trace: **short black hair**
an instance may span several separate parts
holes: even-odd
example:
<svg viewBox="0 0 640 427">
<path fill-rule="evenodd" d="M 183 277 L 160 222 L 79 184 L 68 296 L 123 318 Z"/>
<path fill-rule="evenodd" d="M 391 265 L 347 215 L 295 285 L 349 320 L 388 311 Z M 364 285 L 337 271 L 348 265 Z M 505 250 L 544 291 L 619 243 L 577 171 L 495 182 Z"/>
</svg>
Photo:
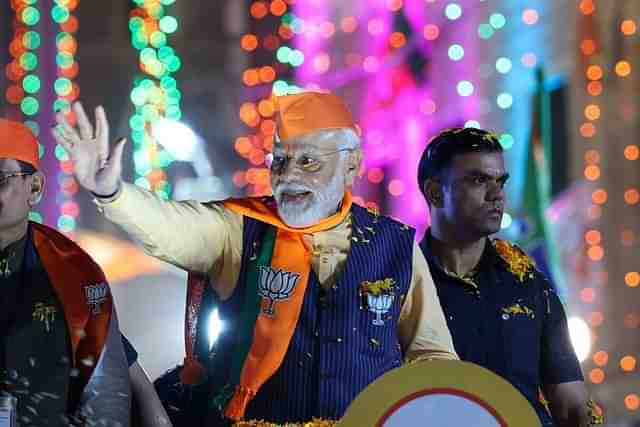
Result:
<svg viewBox="0 0 640 427">
<path fill-rule="evenodd" d="M 418 184 L 421 191 L 424 195 L 424 182 L 429 178 L 440 175 L 442 171 L 449 167 L 456 155 L 464 154 L 474 152 L 502 152 L 503 150 L 498 137 L 493 133 L 486 130 L 474 128 L 451 128 L 443 131 L 433 138 L 428 144 L 421 157 L 418 168 Z"/>
<path fill-rule="evenodd" d="M 31 175 L 36 173 L 37 169 L 31 164 L 23 161 L 17 160 L 16 160 L 20 168 L 20 171 Z"/>
</svg>

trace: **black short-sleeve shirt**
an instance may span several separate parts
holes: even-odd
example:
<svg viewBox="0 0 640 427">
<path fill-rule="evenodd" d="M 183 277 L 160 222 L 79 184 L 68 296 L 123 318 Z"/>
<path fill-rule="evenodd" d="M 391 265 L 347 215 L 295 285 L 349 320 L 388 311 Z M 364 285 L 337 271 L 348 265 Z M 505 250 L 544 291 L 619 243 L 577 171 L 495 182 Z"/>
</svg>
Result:
<svg viewBox="0 0 640 427">
<path fill-rule="evenodd" d="M 543 385 L 583 380 L 581 369 L 570 340 L 567 321 L 562 304 L 543 274 L 536 270 L 529 258 L 519 248 L 504 241 L 488 239 L 480 261 L 470 278 L 460 278 L 445 272 L 430 249 L 431 236 L 428 231 L 420 246 L 428 262 L 456 350 L 461 359 L 478 364 L 491 370 L 511 382 L 530 402 L 540 417 L 543 426 L 553 426 L 552 420 L 538 396 Z"/>
</svg>

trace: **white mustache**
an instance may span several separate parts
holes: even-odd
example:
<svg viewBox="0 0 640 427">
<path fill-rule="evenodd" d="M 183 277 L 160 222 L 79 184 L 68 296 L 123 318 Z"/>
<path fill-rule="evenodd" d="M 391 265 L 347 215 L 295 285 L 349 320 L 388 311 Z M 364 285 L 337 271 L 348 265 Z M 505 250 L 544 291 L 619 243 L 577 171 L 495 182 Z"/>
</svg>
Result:
<svg viewBox="0 0 640 427">
<path fill-rule="evenodd" d="M 291 193 L 300 192 L 309 192 L 315 195 L 315 191 L 305 185 L 297 183 L 281 183 L 276 186 L 274 190 L 275 195 L 278 200 L 284 192 L 293 192 Z"/>
</svg>

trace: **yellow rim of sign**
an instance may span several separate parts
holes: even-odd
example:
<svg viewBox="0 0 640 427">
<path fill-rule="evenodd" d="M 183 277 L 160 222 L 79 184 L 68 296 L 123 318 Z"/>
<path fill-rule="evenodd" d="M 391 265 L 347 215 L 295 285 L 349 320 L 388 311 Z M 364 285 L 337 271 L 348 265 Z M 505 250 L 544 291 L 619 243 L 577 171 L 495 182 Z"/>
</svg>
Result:
<svg viewBox="0 0 640 427">
<path fill-rule="evenodd" d="M 339 427 L 382 427 L 385 421 L 399 408 L 413 399 L 430 394 L 441 393 L 462 396 L 479 404 L 490 412 L 503 427 L 541 427 L 540 422 L 533 408 L 522 394 L 513 386 L 505 380 L 487 369 L 468 362 L 444 360 L 434 360 L 412 363 L 391 371 L 369 385 L 352 403 L 339 423 Z"/>
</svg>

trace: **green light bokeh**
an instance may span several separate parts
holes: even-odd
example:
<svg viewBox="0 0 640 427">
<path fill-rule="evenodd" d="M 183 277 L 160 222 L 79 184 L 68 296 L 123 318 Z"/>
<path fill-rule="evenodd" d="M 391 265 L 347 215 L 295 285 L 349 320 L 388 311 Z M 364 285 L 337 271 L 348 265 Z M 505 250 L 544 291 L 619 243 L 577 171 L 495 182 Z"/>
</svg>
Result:
<svg viewBox="0 0 640 427">
<path fill-rule="evenodd" d="M 58 52 L 56 55 L 56 62 L 59 67 L 63 69 L 67 69 L 71 67 L 75 61 L 73 55 L 71 55 L 65 52 Z"/>
<path fill-rule="evenodd" d="M 21 105 L 21 111 L 26 115 L 31 116 L 37 114 L 39 110 L 39 103 L 37 99 L 31 96 L 27 96 L 22 100 Z"/>
<path fill-rule="evenodd" d="M 496 29 L 500 29 L 504 27 L 506 23 L 506 19 L 503 14 L 497 13 L 495 13 L 490 16 L 489 22 L 492 27 Z"/>
<path fill-rule="evenodd" d="M 52 18 L 56 23 L 60 24 L 65 22 L 69 19 L 70 15 L 69 10 L 65 7 L 58 5 L 57 5 L 52 8 L 51 14 Z"/>
<path fill-rule="evenodd" d="M 492 26 L 486 23 L 484 23 L 479 25 L 478 30 L 478 36 L 482 39 L 488 39 L 492 37 L 494 33 L 494 30 Z"/>
<path fill-rule="evenodd" d="M 58 99 L 54 101 L 53 106 L 53 110 L 56 112 L 65 110 L 69 110 L 71 107 L 71 103 L 67 100 L 62 99 Z"/>
<path fill-rule="evenodd" d="M 150 42 L 152 46 L 156 48 L 160 48 L 166 45 L 167 41 L 167 38 L 164 32 L 156 31 L 151 34 L 150 38 Z"/>
<path fill-rule="evenodd" d="M 137 16 L 130 18 L 129 21 L 128 25 L 131 32 L 136 32 L 143 28 L 144 24 L 144 20 L 141 18 Z"/>
<path fill-rule="evenodd" d="M 57 95 L 61 96 L 65 96 L 69 95 L 72 91 L 72 84 L 70 80 L 66 78 L 58 78 L 54 83 L 54 89 Z"/>
<path fill-rule="evenodd" d="M 172 77 L 168 76 L 162 78 L 160 82 L 160 86 L 165 90 L 168 90 L 176 88 L 177 84 L 176 80 Z"/>
<path fill-rule="evenodd" d="M 38 67 L 38 57 L 32 52 L 24 52 L 20 57 L 20 64 L 23 69 L 27 71 L 31 71 Z"/>
<path fill-rule="evenodd" d="M 60 161 L 64 161 L 69 160 L 69 157 L 66 151 L 61 145 L 57 144 L 54 151 L 56 159 Z"/>
<path fill-rule="evenodd" d="M 164 16 L 164 17 L 160 19 L 159 26 L 161 31 L 165 33 L 170 34 L 174 33 L 178 28 L 178 22 L 175 17 L 169 16 Z"/>
<path fill-rule="evenodd" d="M 169 57 L 164 61 L 166 65 L 168 70 L 173 73 L 174 72 L 178 71 L 181 67 L 181 61 L 178 57 L 174 55 Z"/>
<path fill-rule="evenodd" d="M 29 6 L 24 9 L 21 16 L 22 20 L 25 24 L 29 26 L 33 26 L 37 25 L 40 20 L 40 12 L 34 7 Z"/>
<path fill-rule="evenodd" d="M 133 104 L 139 107 L 145 104 L 147 97 L 147 93 L 145 89 L 141 87 L 137 87 L 132 90 L 130 97 Z"/>
<path fill-rule="evenodd" d="M 41 82 L 39 77 L 35 75 L 31 74 L 24 77 L 22 84 L 25 92 L 32 94 L 36 93 L 40 90 L 41 86 Z"/>
<path fill-rule="evenodd" d="M 24 46 L 28 49 L 34 50 L 39 48 L 41 44 L 41 38 L 39 33 L 35 31 L 27 31 L 23 36 L 22 40 Z"/>
<path fill-rule="evenodd" d="M 145 122 L 142 116 L 138 114 L 135 114 L 135 115 L 131 117 L 129 121 L 130 127 L 134 130 L 140 131 L 144 131 L 145 127 Z"/>
</svg>

